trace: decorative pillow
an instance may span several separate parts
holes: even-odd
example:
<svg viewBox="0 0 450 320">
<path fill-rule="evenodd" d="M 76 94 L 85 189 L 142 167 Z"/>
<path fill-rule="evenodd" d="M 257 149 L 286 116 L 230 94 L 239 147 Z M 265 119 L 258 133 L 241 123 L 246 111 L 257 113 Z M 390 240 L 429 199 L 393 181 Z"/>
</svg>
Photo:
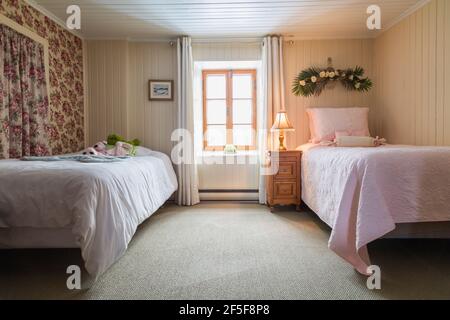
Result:
<svg viewBox="0 0 450 320">
<path fill-rule="evenodd" d="M 347 135 L 370 136 L 368 125 L 368 116 L 369 108 L 309 108 L 306 110 L 310 120 L 311 140 L 314 143 L 319 143 L 322 141 L 333 141 L 336 137 L 336 132 L 340 132 L 341 136 L 345 132 Z"/>
<path fill-rule="evenodd" d="M 136 146 L 138 147 L 135 147 L 136 152 L 135 155 L 138 156 L 146 156 L 150 155 L 154 153 L 152 150 L 141 146 Z"/>
<path fill-rule="evenodd" d="M 376 145 L 375 141 L 376 139 L 371 137 L 357 136 L 341 136 L 336 138 L 336 146 L 339 147 L 375 147 Z"/>
</svg>

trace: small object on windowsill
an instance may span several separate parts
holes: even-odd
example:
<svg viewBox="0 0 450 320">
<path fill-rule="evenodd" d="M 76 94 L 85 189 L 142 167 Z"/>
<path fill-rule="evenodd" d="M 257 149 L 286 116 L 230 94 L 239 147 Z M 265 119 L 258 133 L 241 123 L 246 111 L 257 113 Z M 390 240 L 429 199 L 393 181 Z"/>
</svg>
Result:
<svg viewBox="0 0 450 320">
<path fill-rule="evenodd" d="M 278 131 L 279 133 L 279 151 L 285 151 L 287 150 L 285 146 L 284 145 L 284 132 L 289 131 L 295 131 L 295 130 L 289 121 L 287 116 L 287 112 L 285 111 L 281 111 L 277 113 L 273 126 L 271 129 L 272 133 Z"/>
<path fill-rule="evenodd" d="M 225 145 L 224 149 L 224 153 L 227 154 L 236 154 L 237 152 L 237 147 L 235 145 L 231 144 L 226 144 L 228 145 Z"/>
<path fill-rule="evenodd" d="M 199 155 L 199 157 L 203 158 L 214 157 L 258 157 L 259 153 L 255 150 L 237 150 L 236 153 L 227 153 L 223 150 L 219 151 L 202 151 Z"/>
</svg>

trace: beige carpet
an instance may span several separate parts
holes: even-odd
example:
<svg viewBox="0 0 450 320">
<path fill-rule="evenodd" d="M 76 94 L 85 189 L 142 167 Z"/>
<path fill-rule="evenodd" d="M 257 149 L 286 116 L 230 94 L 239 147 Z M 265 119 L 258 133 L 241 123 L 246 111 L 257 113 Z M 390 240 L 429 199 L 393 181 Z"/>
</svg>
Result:
<svg viewBox="0 0 450 320">
<path fill-rule="evenodd" d="M 285 210 L 272 214 L 266 207 L 254 204 L 208 203 L 190 208 L 185 208 L 169 205 L 159 211 L 139 228 L 126 254 L 89 289 L 75 292 L 65 289 L 67 265 L 82 263 L 78 250 L 0 250 L 0 299 L 33 298 L 70 299 L 391 299 L 450 298 L 450 242 L 445 240 L 379 240 L 369 247 L 373 263 L 382 266 L 382 290 L 372 292 L 365 287 L 366 278 L 358 274 L 348 265 L 326 247 L 330 231 L 313 213 Z"/>
</svg>

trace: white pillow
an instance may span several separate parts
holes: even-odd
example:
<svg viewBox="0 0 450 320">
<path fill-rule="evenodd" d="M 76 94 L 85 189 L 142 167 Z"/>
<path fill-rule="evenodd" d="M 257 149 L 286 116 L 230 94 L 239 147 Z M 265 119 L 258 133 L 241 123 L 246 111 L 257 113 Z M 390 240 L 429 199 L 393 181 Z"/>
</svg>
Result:
<svg viewBox="0 0 450 320">
<path fill-rule="evenodd" d="M 348 135 L 371 136 L 368 127 L 368 116 L 369 108 L 308 108 L 307 113 L 309 117 L 311 136 L 311 142 L 315 143 L 319 143 L 322 141 L 333 141 L 336 137 L 336 132 L 346 131 Z"/>
<path fill-rule="evenodd" d="M 134 155 L 139 156 L 147 156 L 153 154 L 154 150 L 153 152 L 152 150 L 141 146 L 137 146 L 136 149 L 136 154 Z"/>
</svg>

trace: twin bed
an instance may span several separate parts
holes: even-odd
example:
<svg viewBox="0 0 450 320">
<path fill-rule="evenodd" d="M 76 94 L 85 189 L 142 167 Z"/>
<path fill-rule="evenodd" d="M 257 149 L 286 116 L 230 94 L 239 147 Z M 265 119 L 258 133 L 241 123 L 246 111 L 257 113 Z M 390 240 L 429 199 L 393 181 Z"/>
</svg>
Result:
<svg viewBox="0 0 450 320">
<path fill-rule="evenodd" d="M 177 182 L 171 161 L 165 154 L 141 148 L 138 156 L 118 162 L 106 163 L 83 163 L 75 161 L 32 162 L 16 160 L 0 160 L 0 248 L 57 248 L 66 247 L 80 248 L 87 272 L 96 278 L 104 272 L 123 255 L 138 226 L 161 206 L 177 189 Z"/>
<path fill-rule="evenodd" d="M 323 146 L 316 144 L 307 144 L 298 148 L 303 151 L 302 162 L 302 199 L 332 230 L 328 247 L 348 262 L 362 274 L 367 274 L 367 267 L 371 264 L 367 250 L 367 244 L 382 237 L 409 238 L 450 238 L 450 148 L 438 147 L 420 147 L 387 145 L 374 148 L 346 148 Z"/>
</svg>

